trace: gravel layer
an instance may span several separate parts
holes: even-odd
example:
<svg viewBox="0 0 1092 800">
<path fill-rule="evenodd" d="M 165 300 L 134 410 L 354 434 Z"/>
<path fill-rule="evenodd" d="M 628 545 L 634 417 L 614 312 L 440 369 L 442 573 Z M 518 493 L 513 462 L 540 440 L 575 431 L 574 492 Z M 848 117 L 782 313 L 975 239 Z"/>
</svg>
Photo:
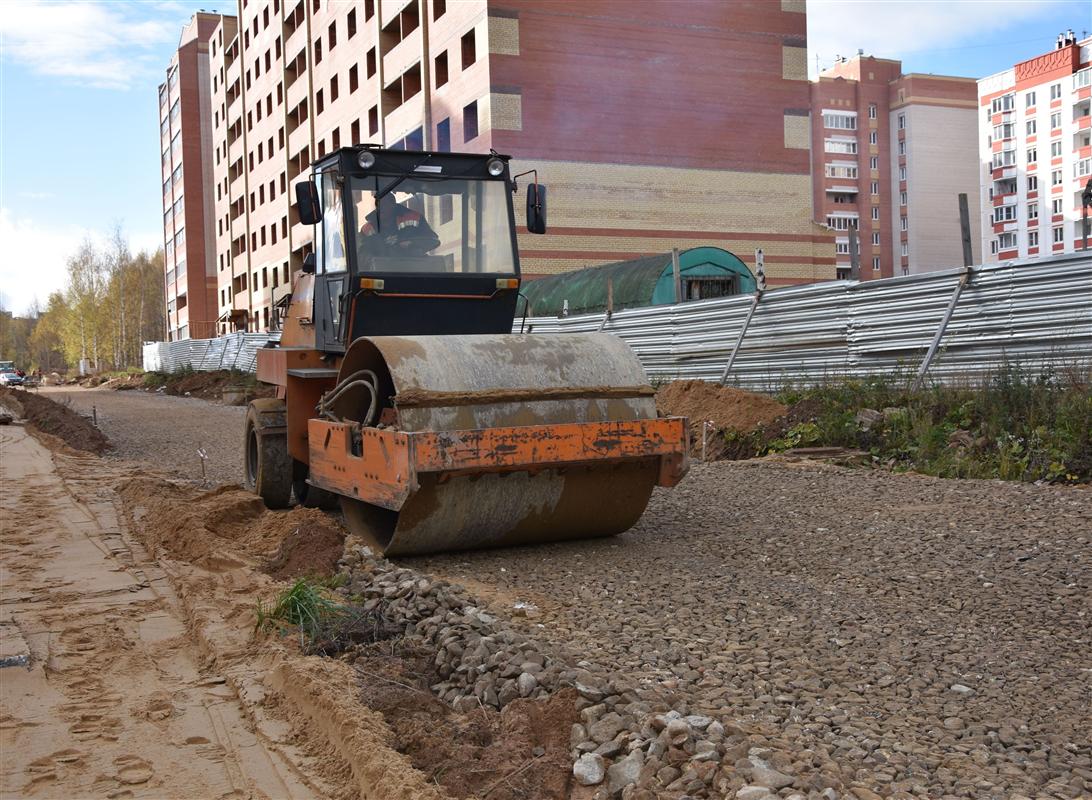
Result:
<svg viewBox="0 0 1092 800">
<path fill-rule="evenodd" d="M 93 407 L 99 427 L 114 446 L 107 457 L 148 463 L 155 468 L 197 482 L 203 480 L 201 450 L 206 454 L 204 479 L 211 483 L 239 484 L 242 480 L 242 442 L 246 407 L 226 406 L 194 398 L 178 397 L 139 390 L 117 391 L 64 386 L 41 388 L 40 393 L 58 402 L 66 403 L 81 414 L 91 416 Z"/>
<path fill-rule="evenodd" d="M 541 680 L 528 694 L 579 678 L 582 723 L 571 732 L 576 777 L 591 797 L 873 798 L 878 797 L 1071 798 L 1092 796 L 1092 494 L 1087 488 L 1059 488 L 987 481 L 957 481 L 824 466 L 755 461 L 697 465 L 680 487 L 657 493 L 636 529 L 616 539 L 402 560 L 396 565 L 467 587 L 450 598 L 464 613 L 439 620 L 433 599 L 444 586 L 418 587 L 413 573 L 392 573 L 370 591 L 365 558 L 348 567 L 353 591 L 410 604 L 453 672 L 436 691 L 455 706 L 472 694 L 488 703 L 524 671 Z M 216 479 L 238 481 L 243 410 L 181 398 L 82 390 L 69 393 L 77 410 L 97 404 L 101 426 L 122 456 L 201 477 L 194 450 L 203 443 Z M 466 602 L 483 603 L 497 620 L 465 616 Z M 516 653 L 526 660 L 515 676 Z"/>
<path fill-rule="evenodd" d="M 1092 493 L 1083 488 L 1059 488 L 986 481 L 957 481 L 828 467 L 753 461 L 697 466 L 678 488 L 657 493 L 646 515 L 632 532 L 614 540 L 416 559 L 412 566 L 480 589 L 498 605 L 521 600 L 539 606 L 540 616 L 524 625 L 544 642 L 585 653 L 595 669 L 627 676 L 653 694 L 685 702 L 685 710 L 766 735 L 776 770 L 795 779 L 779 793 L 858 790 L 856 796 L 987 797 L 1086 797 L 1092 795 L 1092 627 Z M 770 757 L 752 743 L 735 752 L 746 777 Z"/>
</svg>

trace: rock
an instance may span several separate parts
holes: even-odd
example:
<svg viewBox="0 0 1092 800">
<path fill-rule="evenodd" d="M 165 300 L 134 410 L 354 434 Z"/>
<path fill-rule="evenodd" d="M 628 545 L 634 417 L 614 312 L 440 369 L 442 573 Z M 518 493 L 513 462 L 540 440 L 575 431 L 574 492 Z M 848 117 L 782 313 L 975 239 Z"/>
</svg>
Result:
<svg viewBox="0 0 1092 800">
<path fill-rule="evenodd" d="M 624 726 L 622 717 L 617 712 L 610 712 L 598 720 L 587 727 L 590 738 L 599 744 L 603 744 L 613 739 L 617 734 L 623 730 Z"/>
<path fill-rule="evenodd" d="M 858 411 L 855 417 L 859 430 L 868 431 L 878 423 L 884 420 L 884 415 L 880 412 L 873 409 L 869 409 L 865 408 Z"/>
<path fill-rule="evenodd" d="M 952 716 L 954 717 L 949 717 L 943 720 L 943 725 L 947 730 L 954 731 L 959 731 L 965 729 L 965 723 L 961 718 Z"/>
<path fill-rule="evenodd" d="M 683 718 L 686 723 L 693 729 L 698 730 L 705 730 L 710 726 L 713 721 L 710 717 L 702 715 L 689 715 Z"/>
<path fill-rule="evenodd" d="M 570 737 L 570 747 L 574 748 L 582 742 L 588 739 L 586 727 L 576 722 L 571 728 Z"/>
<path fill-rule="evenodd" d="M 638 750 L 631 753 L 625 758 L 611 765 L 607 770 L 608 788 L 612 796 L 620 794 L 625 787 L 637 783 L 643 764 L 642 752 Z"/>
<path fill-rule="evenodd" d="M 577 681 L 574 685 L 578 693 L 583 697 L 595 703 L 601 703 L 605 696 L 604 692 L 596 688 Z"/>
<path fill-rule="evenodd" d="M 754 783 L 768 788 L 779 789 L 791 786 L 795 780 L 792 776 L 787 775 L 771 767 L 758 765 L 753 768 L 751 778 Z"/>
<path fill-rule="evenodd" d="M 600 784 L 606 776 L 606 767 L 603 757 L 594 753 L 586 753 L 576 760 L 573 766 L 573 777 L 583 786 L 592 786 Z"/>
<path fill-rule="evenodd" d="M 670 741 L 675 744 L 678 744 L 685 740 L 689 737 L 691 732 L 690 727 L 685 720 L 679 719 L 669 721 L 665 729 L 665 732 Z"/>
<path fill-rule="evenodd" d="M 520 697 L 528 697 L 535 689 L 538 685 L 538 681 L 536 677 L 528 672 L 522 672 L 516 680 L 516 684 Z"/>
<path fill-rule="evenodd" d="M 745 785 L 736 791 L 735 796 L 736 800 L 765 800 L 776 797 L 766 787 L 753 785 Z"/>
<path fill-rule="evenodd" d="M 458 712 L 463 713 L 467 713 L 480 707 L 479 699 L 472 695 L 460 695 L 452 703 L 453 708 Z"/>
<path fill-rule="evenodd" d="M 606 758 L 612 758 L 618 755 L 622 749 L 622 743 L 616 739 L 614 739 L 599 746 L 594 752 Z"/>
<path fill-rule="evenodd" d="M 969 696 L 974 694 L 975 690 L 972 688 L 962 684 L 957 683 L 950 686 L 950 691 L 961 696 Z"/>
</svg>

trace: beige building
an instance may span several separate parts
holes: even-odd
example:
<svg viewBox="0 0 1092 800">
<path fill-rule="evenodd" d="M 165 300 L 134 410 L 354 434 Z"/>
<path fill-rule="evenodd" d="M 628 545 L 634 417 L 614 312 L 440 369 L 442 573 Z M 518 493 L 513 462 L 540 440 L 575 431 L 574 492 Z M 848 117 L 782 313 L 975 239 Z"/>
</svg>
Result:
<svg viewBox="0 0 1092 800">
<path fill-rule="evenodd" d="M 293 216 L 294 184 L 308 175 L 310 162 L 342 146 L 370 142 L 411 149 L 487 152 L 490 148 L 514 156 L 513 171 L 534 168 L 549 190 L 550 232 L 545 236 L 520 236 L 522 272 L 529 277 L 705 244 L 729 249 L 754 268 L 754 252 L 762 248 L 768 284 L 798 283 L 834 278 L 833 234 L 812 222 L 805 8 L 802 0 L 732 6 L 713 0 L 627 2 L 623 0 L 506 0 L 502 5 L 490 0 L 239 0 L 238 27 L 225 20 L 210 38 L 218 329 L 267 329 L 310 245 L 311 232 Z M 664 17 L 685 17 L 686 25 L 663 26 Z"/>
</svg>

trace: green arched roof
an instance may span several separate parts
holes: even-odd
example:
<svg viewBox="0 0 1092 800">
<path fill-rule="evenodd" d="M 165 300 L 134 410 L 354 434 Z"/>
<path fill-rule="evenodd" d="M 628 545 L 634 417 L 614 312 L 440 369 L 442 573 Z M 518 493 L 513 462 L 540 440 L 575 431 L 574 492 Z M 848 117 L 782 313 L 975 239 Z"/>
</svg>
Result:
<svg viewBox="0 0 1092 800">
<path fill-rule="evenodd" d="M 570 314 L 602 312 L 607 308 L 607 287 L 609 278 L 613 288 L 613 306 L 615 310 L 674 303 L 673 273 L 671 255 L 667 253 L 563 273 L 525 282 L 520 291 L 527 297 L 530 316 L 559 316 L 567 299 Z M 746 265 L 731 252 L 717 247 L 703 246 L 680 251 L 680 271 L 683 277 L 710 277 L 738 275 L 742 294 L 756 291 L 756 279 Z"/>
</svg>

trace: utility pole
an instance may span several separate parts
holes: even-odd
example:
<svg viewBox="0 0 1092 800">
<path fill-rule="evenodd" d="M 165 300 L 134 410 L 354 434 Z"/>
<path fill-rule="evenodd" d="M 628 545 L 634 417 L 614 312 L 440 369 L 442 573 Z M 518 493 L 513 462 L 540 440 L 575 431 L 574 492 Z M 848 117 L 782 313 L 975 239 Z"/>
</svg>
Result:
<svg viewBox="0 0 1092 800">
<path fill-rule="evenodd" d="M 1092 178 L 1090 178 L 1087 183 L 1081 195 L 1082 203 L 1082 229 L 1083 239 L 1082 250 L 1088 251 L 1089 223 L 1088 215 L 1090 206 L 1092 206 Z"/>
<path fill-rule="evenodd" d="M 959 214 L 962 244 L 963 266 L 968 267 L 972 265 L 973 261 L 973 255 L 969 214 L 968 197 L 966 193 L 959 193 L 958 198 Z"/>
</svg>

